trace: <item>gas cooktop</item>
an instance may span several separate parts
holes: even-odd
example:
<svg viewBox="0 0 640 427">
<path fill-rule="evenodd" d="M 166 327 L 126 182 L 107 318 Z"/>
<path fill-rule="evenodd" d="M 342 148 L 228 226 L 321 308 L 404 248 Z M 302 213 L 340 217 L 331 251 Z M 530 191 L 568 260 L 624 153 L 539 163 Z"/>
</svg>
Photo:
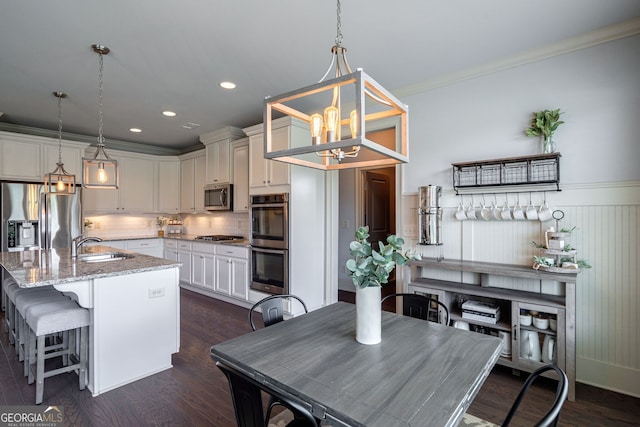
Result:
<svg viewBox="0 0 640 427">
<path fill-rule="evenodd" d="M 241 236 L 221 235 L 202 235 L 204 236 L 199 236 L 195 237 L 195 240 L 218 241 L 230 241 L 241 240 L 245 239 Z"/>
</svg>

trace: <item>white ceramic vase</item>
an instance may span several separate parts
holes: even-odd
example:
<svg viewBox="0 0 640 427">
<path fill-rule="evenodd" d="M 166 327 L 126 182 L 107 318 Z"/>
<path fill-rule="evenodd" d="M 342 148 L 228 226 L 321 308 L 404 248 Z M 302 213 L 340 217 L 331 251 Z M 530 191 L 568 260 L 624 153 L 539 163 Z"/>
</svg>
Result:
<svg viewBox="0 0 640 427">
<path fill-rule="evenodd" d="M 381 342 L 381 288 L 378 286 L 372 286 L 374 287 L 356 288 L 356 311 L 357 315 L 356 322 L 356 340 L 362 344 L 371 345 L 377 344 Z"/>
</svg>

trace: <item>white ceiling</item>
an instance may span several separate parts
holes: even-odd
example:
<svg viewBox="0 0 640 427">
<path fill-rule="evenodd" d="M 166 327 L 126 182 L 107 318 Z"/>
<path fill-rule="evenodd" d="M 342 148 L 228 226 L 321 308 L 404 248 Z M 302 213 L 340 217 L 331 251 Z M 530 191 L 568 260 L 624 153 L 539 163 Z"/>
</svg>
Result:
<svg viewBox="0 0 640 427">
<path fill-rule="evenodd" d="M 327 69 L 336 34 L 336 1 L 272 0 L 54 0 L 5 1 L 0 8 L 0 101 L 1 123 L 57 130 L 57 100 L 51 93 L 60 90 L 70 95 L 63 103 L 63 131 L 96 137 L 98 125 L 98 55 L 89 47 L 96 43 L 108 46 L 112 52 L 104 57 L 104 134 L 106 138 L 180 149 L 198 144 L 198 135 L 228 126 L 244 127 L 262 122 L 262 103 L 265 95 L 275 95 L 317 82 Z M 607 27 L 640 17 L 639 0 L 450 0 L 342 0 L 342 30 L 351 68 L 360 67 L 386 88 L 405 97 L 418 90 L 423 83 L 499 61 Z M 231 80 L 239 86 L 231 92 L 217 86 L 221 80 Z M 165 118 L 160 112 L 169 109 L 178 113 L 176 118 Z M 190 121 L 201 126 L 190 131 L 180 126 Z M 144 131 L 136 135 L 127 130 L 134 126 Z"/>
</svg>

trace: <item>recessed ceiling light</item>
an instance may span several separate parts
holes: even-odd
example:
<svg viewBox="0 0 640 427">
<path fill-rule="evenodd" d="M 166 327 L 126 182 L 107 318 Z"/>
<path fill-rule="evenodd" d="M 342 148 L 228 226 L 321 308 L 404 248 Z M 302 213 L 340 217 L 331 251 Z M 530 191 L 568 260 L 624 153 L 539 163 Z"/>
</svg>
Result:
<svg viewBox="0 0 640 427">
<path fill-rule="evenodd" d="M 162 114 L 168 117 L 175 117 L 176 115 L 176 113 L 172 111 L 163 111 Z"/>
<path fill-rule="evenodd" d="M 228 89 L 232 89 L 236 88 L 236 84 L 232 82 L 226 81 L 224 81 L 219 84 L 222 88 Z"/>
<path fill-rule="evenodd" d="M 130 128 L 129 131 L 133 133 L 141 133 L 142 131 L 141 129 L 137 128 Z"/>
</svg>

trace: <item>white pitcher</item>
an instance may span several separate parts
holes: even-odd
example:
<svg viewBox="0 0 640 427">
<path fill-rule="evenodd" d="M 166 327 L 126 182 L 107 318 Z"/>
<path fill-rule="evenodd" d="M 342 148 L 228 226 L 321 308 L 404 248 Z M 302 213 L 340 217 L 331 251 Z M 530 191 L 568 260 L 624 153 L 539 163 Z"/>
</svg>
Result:
<svg viewBox="0 0 640 427">
<path fill-rule="evenodd" d="M 538 333 L 534 331 L 526 331 L 521 331 L 520 354 L 521 358 L 533 360 L 538 362 L 541 361 L 541 353 L 540 344 L 538 338 Z"/>
<path fill-rule="evenodd" d="M 546 335 L 543 342 L 542 357 L 542 361 L 546 363 L 554 363 L 556 358 L 556 354 L 555 337 L 550 335 Z"/>
</svg>

